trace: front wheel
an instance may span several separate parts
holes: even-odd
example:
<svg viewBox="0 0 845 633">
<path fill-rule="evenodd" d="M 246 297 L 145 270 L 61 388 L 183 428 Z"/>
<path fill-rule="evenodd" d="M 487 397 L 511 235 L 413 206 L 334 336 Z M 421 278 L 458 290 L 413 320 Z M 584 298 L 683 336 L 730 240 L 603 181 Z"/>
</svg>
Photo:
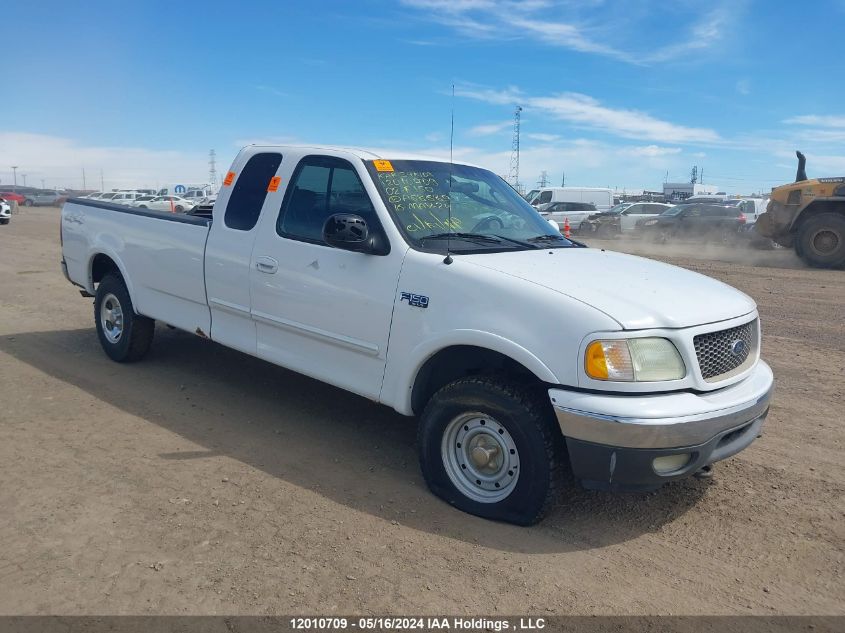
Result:
<svg viewBox="0 0 845 633">
<path fill-rule="evenodd" d="M 558 479 L 563 440 L 555 421 L 548 398 L 543 391 L 514 384 L 502 379 L 478 376 L 460 379 L 442 388 L 431 398 L 421 418 L 418 433 L 418 446 L 421 469 L 429 488 L 438 496 L 463 511 L 486 518 L 505 521 L 521 525 L 530 525 L 540 520 L 552 504 Z"/>
<path fill-rule="evenodd" d="M 111 359 L 117 362 L 133 362 L 141 359 L 149 350 L 153 340 L 155 323 L 152 319 L 136 314 L 124 282 L 119 276 L 109 274 L 99 284 L 96 291 L 94 306 L 94 313 L 97 332 L 102 348 Z"/>
<path fill-rule="evenodd" d="M 822 213 L 807 220 L 801 227 L 798 234 L 796 244 L 796 252 L 811 266 L 822 268 L 835 268 L 845 266 L 845 216 L 837 213 Z"/>
</svg>

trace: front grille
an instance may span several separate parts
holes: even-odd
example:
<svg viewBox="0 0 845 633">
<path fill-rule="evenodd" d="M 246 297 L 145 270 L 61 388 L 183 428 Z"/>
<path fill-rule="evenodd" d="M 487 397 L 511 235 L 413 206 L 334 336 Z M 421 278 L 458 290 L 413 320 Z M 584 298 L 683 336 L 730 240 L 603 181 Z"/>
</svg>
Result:
<svg viewBox="0 0 845 633">
<path fill-rule="evenodd" d="M 732 328 L 720 331 L 701 334 L 694 337 L 693 342 L 702 376 L 706 381 L 711 382 L 728 378 L 741 372 L 748 368 L 755 360 L 757 351 L 757 319 L 751 322 Z"/>
</svg>

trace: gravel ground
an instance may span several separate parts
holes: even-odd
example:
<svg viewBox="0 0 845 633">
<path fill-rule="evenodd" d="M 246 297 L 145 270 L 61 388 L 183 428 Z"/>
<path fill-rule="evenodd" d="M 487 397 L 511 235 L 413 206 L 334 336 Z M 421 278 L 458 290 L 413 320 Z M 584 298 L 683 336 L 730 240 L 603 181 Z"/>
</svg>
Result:
<svg viewBox="0 0 845 633">
<path fill-rule="evenodd" d="M 493 523 L 460 513 L 428 494 L 416 465 L 414 421 L 358 397 L 181 332 L 159 327 L 153 351 L 143 363 L 124 366 L 109 361 L 98 347 L 90 304 L 60 275 L 57 209 L 29 209 L 0 228 L 0 595 L 0 614 L 441 613 L 466 614 L 844 614 L 845 461 L 842 457 L 845 378 L 845 272 L 805 269 L 791 252 L 681 246 L 654 248 L 654 257 L 716 277 L 745 291 L 759 303 L 764 331 L 763 355 L 775 369 L 778 391 L 762 438 L 741 454 L 716 466 L 713 479 L 676 482 L 650 494 L 622 495 L 565 488 L 559 508 L 541 524 L 528 529 Z M 618 241 L 592 245 L 637 252 L 643 245 Z"/>
</svg>

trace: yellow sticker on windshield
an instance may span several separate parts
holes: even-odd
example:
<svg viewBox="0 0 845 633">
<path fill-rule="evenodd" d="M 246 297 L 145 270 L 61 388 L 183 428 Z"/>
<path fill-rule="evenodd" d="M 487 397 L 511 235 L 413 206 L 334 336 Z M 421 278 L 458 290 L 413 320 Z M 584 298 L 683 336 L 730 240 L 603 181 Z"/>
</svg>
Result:
<svg viewBox="0 0 845 633">
<path fill-rule="evenodd" d="M 389 160 L 374 160 L 373 162 L 375 167 L 378 172 L 393 172 L 394 168 Z"/>
</svg>

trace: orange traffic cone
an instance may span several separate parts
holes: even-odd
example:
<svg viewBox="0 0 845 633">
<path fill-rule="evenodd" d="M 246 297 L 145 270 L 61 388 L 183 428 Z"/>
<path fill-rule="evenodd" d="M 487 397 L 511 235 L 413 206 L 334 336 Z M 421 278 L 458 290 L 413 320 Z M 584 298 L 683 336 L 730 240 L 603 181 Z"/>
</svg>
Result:
<svg viewBox="0 0 845 633">
<path fill-rule="evenodd" d="M 175 213 L 174 203 L 173 202 L 172 198 L 170 198 L 170 209 L 171 213 Z"/>
<path fill-rule="evenodd" d="M 571 229 L 568 219 L 568 217 L 565 217 L 564 226 L 564 236 L 567 238 L 571 237 L 570 236 L 570 227 Z"/>
</svg>

